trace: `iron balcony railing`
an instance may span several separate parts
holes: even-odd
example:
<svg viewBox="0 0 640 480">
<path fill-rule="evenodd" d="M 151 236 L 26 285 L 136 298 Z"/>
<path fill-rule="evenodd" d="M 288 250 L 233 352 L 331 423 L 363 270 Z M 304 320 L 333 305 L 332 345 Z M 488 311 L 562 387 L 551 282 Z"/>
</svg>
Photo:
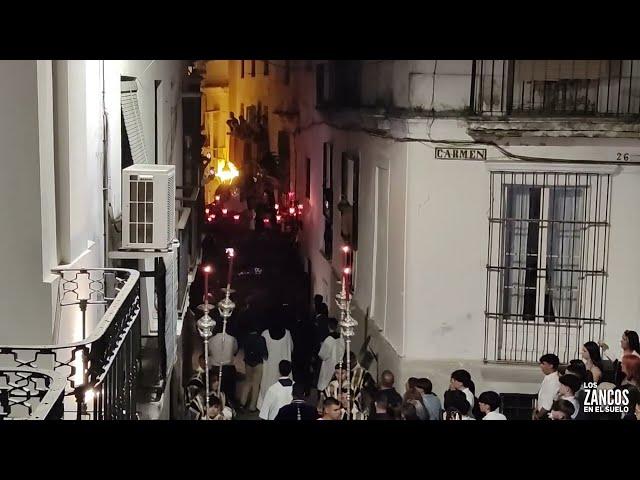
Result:
<svg viewBox="0 0 640 480">
<path fill-rule="evenodd" d="M 492 117 L 525 115 L 583 117 L 587 116 L 622 117 L 640 117 L 640 61 L 636 60 L 473 60 L 470 103 L 473 114 Z"/>
<path fill-rule="evenodd" d="M 62 374 L 57 372 L 27 368 L 0 368 L 0 420 L 61 420 L 63 416 L 63 403 L 66 380 Z"/>
<path fill-rule="evenodd" d="M 100 420 L 136 418 L 136 391 L 139 366 L 141 330 L 139 273 L 135 270 L 110 268 L 106 269 L 56 269 L 51 272 L 59 276 L 57 309 L 54 338 L 58 338 L 61 322 L 67 321 L 79 331 L 78 323 L 82 323 L 82 341 L 45 345 L 0 346 L 0 365 L 4 366 L 3 370 L 21 368 L 53 370 L 65 378 L 64 419 L 91 419 Z M 94 320 L 97 324 L 86 337 L 86 325 Z"/>
</svg>

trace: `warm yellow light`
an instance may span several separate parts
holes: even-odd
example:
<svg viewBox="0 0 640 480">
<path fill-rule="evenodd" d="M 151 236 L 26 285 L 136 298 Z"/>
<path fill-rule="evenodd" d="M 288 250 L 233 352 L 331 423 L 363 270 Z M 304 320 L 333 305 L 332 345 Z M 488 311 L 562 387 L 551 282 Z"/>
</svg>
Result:
<svg viewBox="0 0 640 480">
<path fill-rule="evenodd" d="M 229 161 L 219 161 L 216 173 L 216 175 L 223 183 L 227 182 L 230 183 L 235 178 L 239 176 L 239 171 L 233 163 Z"/>
</svg>

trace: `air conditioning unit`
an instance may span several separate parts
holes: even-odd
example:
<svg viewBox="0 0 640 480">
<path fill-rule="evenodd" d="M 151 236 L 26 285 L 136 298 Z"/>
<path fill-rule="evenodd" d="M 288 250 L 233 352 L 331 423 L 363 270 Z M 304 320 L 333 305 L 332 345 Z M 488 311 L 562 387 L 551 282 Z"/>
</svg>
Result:
<svg viewBox="0 0 640 480">
<path fill-rule="evenodd" d="M 129 249 L 167 249 L 175 237 L 175 199 L 176 195 L 175 180 L 175 165 L 159 165 L 137 164 L 124 169 L 122 173 L 122 248 Z"/>
</svg>

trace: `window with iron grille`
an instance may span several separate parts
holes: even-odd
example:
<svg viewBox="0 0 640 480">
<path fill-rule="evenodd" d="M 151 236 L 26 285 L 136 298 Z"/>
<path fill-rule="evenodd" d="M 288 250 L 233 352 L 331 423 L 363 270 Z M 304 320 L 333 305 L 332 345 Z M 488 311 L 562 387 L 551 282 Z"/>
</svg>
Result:
<svg viewBox="0 0 640 480">
<path fill-rule="evenodd" d="M 546 353 L 555 353 L 563 363 L 580 356 L 580 347 L 586 340 L 600 341 L 603 335 L 606 294 L 609 224 L 610 174 L 592 173 L 522 172 L 500 171 L 491 173 L 489 229 L 485 323 L 485 343 L 484 360 L 513 363 L 537 363 L 540 356 Z"/>
<path fill-rule="evenodd" d="M 527 115 L 594 116 L 598 115 L 615 116 L 640 116 L 640 98 L 637 92 L 640 85 L 640 66 L 636 60 L 475 60 L 472 65 L 471 106 L 476 114 L 487 115 Z"/>
</svg>

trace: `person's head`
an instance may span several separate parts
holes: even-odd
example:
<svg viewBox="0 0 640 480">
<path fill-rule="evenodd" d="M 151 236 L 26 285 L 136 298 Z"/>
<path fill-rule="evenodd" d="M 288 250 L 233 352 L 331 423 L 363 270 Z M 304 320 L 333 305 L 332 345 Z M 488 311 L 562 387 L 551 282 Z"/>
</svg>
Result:
<svg viewBox="0 0 640 480">
<path fill-rule="evenodd" d="M 578 359 L 573 359 L 575 360 L 571 360 L 565 371 L 565 374 L 569 374 L 574 375 L 579 379 L 581 384 L 587 381 L 587 370 L 585 365 L 583 361 Z"/>
<path fill-rule="evenodd" d="M 622 371 L 625 375 L 628 380 L 636 383 L 640 382 L 640 357 L 631 354 L 622 356 Z"/>
<path fill-rule="evenodd" d="M 561 399 L 554 402 L 551 408 L 550 416 L 551 420 L 571 420 L 572 415 L 575 413 L 575 407 L 570 401 Z"/>
<path fill-rule="evenodd" d="M 327 323 L 330 332 L 336 332 L 338 328 L 338 322 L 336 318 L 330 317 L 332 318 L 329 318 Z"/>
<path fill-rule="evenodd" d="M 640 353 L 640 340 L 637 332 L 630 330 L 626 330 L 623 334 L 621 341 L 621 348 L 626 351 L 632 352 L 633 351 Z"/>
<path fill-rule="evenodd" d="M 384 370 L 381 376 L 381 384 L 382 388 L 384 388 L 388 389 L 393 387 L 395 379 L 393 373 L 389 370 Z"/>
<path fill-rule="evenodd" d="M 340 397 L 339 399 L 343 408 L 348 410 L 349 404 L 349 389 L 344 387 L 340 389 Z"/>
<path fill-rule="evenodd" d="M 464 370 L 456 370 L 451 374 L 450 383 L 450 390 L 461 390 L 465 388 L 468 388 L 471 382 L 471 377 L 468 371 Z"/>
<path fill-rule="evenodd" d="M 419 380 L 415 377 L 410 377 L 407 381 L 405 386 L 405 390 L 407 391 L 412 390 L 416 388 L 417 380 Z"/>
<path fill-rule="evenodd" d="M 374 403 L 375 405 L 375 409 L 377 413 L 387 413 L 388 407 L 388 402 L 387 397 L 384 393 L 380 392 L 378 392 L 375 397 Z"/>
<path fill-rule="evenodd" d="M 404 397 L 404 401 L 418 401 L 418 403 L 421 399 L 421 395 L 419 391 L 415 388 L 410 388 L 405 392 Z"/>
<path fill-rule="evenodd" d="M 317 312 L 320 306 L 323 302 L 323 296 L 319 294 L 315 294 L 317 295 L 314 295 L 314 301 L 313 299 L 315 309 L 317 314 Z"/>
<path fill-rule="evenodd" d="M 323 418 L 326 420 L 340 420 L 342 415 L 341 404 L 336 398 L 330 397 L 325 399 L 323 403 Z"/>
<path fill-rule="evenodd" d="M 565 396 L 570 397 L 575 396 L 575 393 L 580 389 L 581 385 L 580 379 L 576 376 L 571 374 L 564 374 L 559 379 L 560 383 L 559 392 L 561 396 Z"/>
<path fill-rule="evenodd" d="M 322 303 L 317 307 L 316 312 L 316 314 L 321 315 L 328 316 L 329 310 L 328 312 L 328 307 L 326 303 Z"/>
<path fill-rule="evenodd" d="M 456 410 L 463 414 L 467 414 L 471 407 L 463 391 L 457 390 L 449 390 L 445 392 L 444 399 L 444 410 Z"/>
<path fill-rule="evenodd" d="M 279 372 L 281 377 L 287 377 L 291 374 L 292 368 L 291 364 L 292 363 L 287 360 L 283 360 L 279 362 Z"/>
<path fill-rule="evenodd" d="M 304 400 L 306 396 L 305 391 L 305 386 L 303 383 L 299 382 L 295 382 L 293 385 L 292 390 L 292 395 L 293 399 L 298 400 Z"/>
<path fill-rule="evenodd" d="M 432 392 L 432 383 L 429 379 L 425 378 L 420 378 L 416 383 L 416 387 L 421 394 L 431 394 Z"/>
<path fill-rule="evenodd" d="M 478 402 L 480 411 L 485 414 L 499 409 L 501 402 L 499 394 L 494 391 L 488 391 L 480 394 L 478 398 Z"/>
<path fill-rule="evenodd" d="M 222 410 L 222 404 L 220 399 L 214 394 L 209 396 L 209 407 L 207 411 L 207 416 L 210 418 L 214 418 L 220 414 Z"/>
<path fill-rule="evenodd" d="M 407 402 L 403 402 L 401 409 L 401 418 L 404 420 L 419 420 L 414 404 Z"/>
<path fill-rule="evenodd" d="M 602 360 L 600 352 L 600 348 L 596 342 L 590 341 L 584 344 L 581 351 L 582 358 L 586 361 L 591 361 L 593 364 L 598 365 L 600 364 Z"/>
<path fill-rule="evenodd" d="M 554 354 L 549 353 L 542 356 L 539 361 L 542 372 L 546 375 L 556 372 L 558 368 L 560 362 L 558 356 Z"/>
<path fill-rule="evenodd" d="M 340 384 L 347 379 L 347 372 L 345 364 L 341 364 L 339 363 L 335 365 L 335 374 L 336 378 Z"/>
<path fill-rule="evenodd" d="M 234 119 L 235 117 L 235 115 L 233 111 L 231 111 L 230 114 L 230 119 Z"/>
</svg>

